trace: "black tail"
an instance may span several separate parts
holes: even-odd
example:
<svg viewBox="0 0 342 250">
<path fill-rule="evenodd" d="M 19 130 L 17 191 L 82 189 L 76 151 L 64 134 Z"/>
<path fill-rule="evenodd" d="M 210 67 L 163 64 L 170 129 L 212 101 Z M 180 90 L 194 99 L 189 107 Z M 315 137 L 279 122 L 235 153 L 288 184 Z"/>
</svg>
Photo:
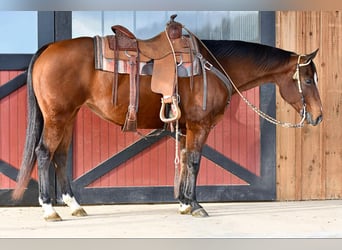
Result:
<svg viewBox="0 0 342 250">
<path fill-rule="evenodd" d="M 27 123 L 26 138 L 22 160 L 22 161 L 17 179 L 17 184 L 12 194 L 12 198 L 16 200 L 21 199 L 30 180 L 32 171 L 36 161 L 36 157 L 35 150 L 40 140 L 43 128 L 43 119 L 41 111 L 39 107 L 33 90 L 32 81 L 32 72 L 34 64 L 37 59 L 40 55 L 49 45 L 45 45 L 37 51 L 37 53 L 33 56 L 29 65 L 27 77 L 27 106 L 28 112 Z"/>
</svg>

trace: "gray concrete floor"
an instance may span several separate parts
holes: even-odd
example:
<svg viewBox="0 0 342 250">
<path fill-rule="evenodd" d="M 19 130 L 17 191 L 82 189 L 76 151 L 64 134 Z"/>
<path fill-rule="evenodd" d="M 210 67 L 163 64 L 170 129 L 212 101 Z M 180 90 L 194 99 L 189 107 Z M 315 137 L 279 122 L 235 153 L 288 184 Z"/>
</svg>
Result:
<svg viewBox="0 0 342 250">
<path fill-rule="evenodd" d="M 69 208 L 60 206 L 56 207 L 57 211 L 64 220 L 60 222 L 47 222 L 42 218 L 43 214 L 41 207 L 0 207 L 0 238 L 338 238 L 342 237 L 342 200 L 327 201 L 276 202 L 242 202 L 220 203 L 201 203 L 211 217 L 205 218 L 195 218 L 191 216 L 178 214 L 178 204 L 168 204 L 116 205 L 84 206 L 89 216 L 85 217 L 72 217 L 69 212 Z"/>
</svg>

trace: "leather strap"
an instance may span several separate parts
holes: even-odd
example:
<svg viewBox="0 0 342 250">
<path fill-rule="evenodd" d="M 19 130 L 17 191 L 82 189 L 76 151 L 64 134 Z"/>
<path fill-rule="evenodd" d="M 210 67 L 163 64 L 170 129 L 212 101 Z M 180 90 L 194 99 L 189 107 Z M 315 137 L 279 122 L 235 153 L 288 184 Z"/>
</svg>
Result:
<svg viewBox="0 0 342 250">
<path fill-rule="evenodd" d="M 114 106 L 118 105 L 117 104 L 117 98 L 118 80 L 118 57 L 119 53 L 117 45 L 118 44 L 116 40 L 117 38 L 118 37 L 114 36 L 113 41 L 115 41 L 114 44 L 114 76 L 112 94 L 112 98 Z"/>
<path fill-rule="evenodd" d="M 124 131 L 128 131 L 135 132 L 137 128 L 137 117 L 136 115 L 138 107 L 138 84 L 137 67 L 138 63 L 137 56 L 130 56 L 129 60 L 130 64 L 130 84 L 129 103 L 128 110 L 125 123 L 122 130 Z"/>
</svg>

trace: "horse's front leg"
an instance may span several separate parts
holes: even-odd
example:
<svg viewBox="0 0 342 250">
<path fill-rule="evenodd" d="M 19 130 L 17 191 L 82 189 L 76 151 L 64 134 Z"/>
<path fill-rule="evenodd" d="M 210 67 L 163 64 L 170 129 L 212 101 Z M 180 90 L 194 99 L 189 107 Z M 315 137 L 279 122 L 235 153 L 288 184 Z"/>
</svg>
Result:
<svg viewBox="0 0 342 250">
<path fill-rule="evenodd" d="M 204 129 L 197 129 L 194 134 L 194 130 L 187 130 L 186 143 L 181 140 L 181 165 L 180 180 L 178 188 L 179 193 L 178 198 L 180 202 L 180 208 L 179 210 L 181 214 L 191 214 L 197 217 L 206 217 L 209 215 L 199 203 L 198 203 L 196 195 L 196 189 L 197 177 L 200 169 L 201 153 L 202 147 L 206 140 L 208 133 L 208 131 Z"/>
</svg>

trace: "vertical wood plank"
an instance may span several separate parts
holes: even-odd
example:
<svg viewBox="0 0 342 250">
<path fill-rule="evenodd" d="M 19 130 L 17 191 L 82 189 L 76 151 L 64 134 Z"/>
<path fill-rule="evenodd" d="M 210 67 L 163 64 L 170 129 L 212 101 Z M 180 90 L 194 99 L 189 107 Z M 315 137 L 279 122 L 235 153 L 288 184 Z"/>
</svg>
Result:
<svg viewBox="0 0 342 250">
<path fill-rule="evenodd" d="M 314 199 L 322 199 L 323 198 L 325 184 L 321 176 L 324 174 L 320 151 L 321 149 L 321 139 L 320 135 L 322 126 L 314 127 L 310 126 L 306 126 L 302 129 L 301 142 L 302 142 L 301 149 L 301 170 L 302 168 L 301 184 L 302 194 L 301 199 L 307 200 Z M 303 53 L 305 54 L 310 53 L 320 47 L 321 29 L 321 11 L 305 11 L 307 12 L 298 13 L 303 17 L 302 24 L 298 23 L 298 33 L 302 35 L 299 37 L 300 41 L 298 48 L 299 53 Z M 315 63 L 319 65 L 319 55 L 315 59 Z"/>
<path fill-rule="evenodd" d="M 100 141 L 100 161 L 102 162 L 109 158 L 109 143 L 110 139 L 109 134 L 109 123 L 103 120 L 101 120 L 100 123 L 100 134 L 101 132 Z M 101 186 L 108 186 L 109 182 L 109 178 L 108 176 L 104 176 L 100 178 Z"/>
<path fill-rule="evenodd" d="M 75 179 L 79 177 L 83 172 L 82 165 L 83 167 L 83 157 L 84 153 L 83 148 L 83 133 L 84 129 L 83 122 L 84 118 L 83 117 L 84 113 L 84 109 L 80 109 L 78 113 L 77 118 L 75 123 L 73 141 L 73 179 Z"/>
<path fill-rule="evenodd" d="M 322 57 L 320 77 L 319 85 L 322 89 L 323 97 L 324 118 L 323 127 L 323 145 L 322 149 L 326 174 L 326 198 L 329 199 L 342 198 L 342 173 L 341 169 L 342 157 L 342 132 L 340 128 L 342 123 L 342 116 L 339 109 L 342 107 L 342 87 L 341 82 L 342 70 L 341 66 L 342 60 L 342 48 L 341 44 L 342 28 L 342 15 L 340 11 L 324 11 L 322 14 L 322 44 L 320 54 Z"/>
<path fill-rule="evenodd" d="M 298 191 L 296 189 L 296 156 L 295 143 L 296 131 L 292 129 L 286 129 L 278 127 L 276 128 L 277 164 L 276 180 L 277 186 L 277 198 L 281 200 L 290 200 L 295 198 Z M 276 19 L 276 46 L 283 49 L 291 51 L 295 50 L 296 46 L 296 41 L 291 34 L 297 33 L 296 23 L 298 22 L 296 13 L 291 11 L 283 11 L 277 12 Z M 295 113 L 290 105 L 287 105 L 285 101 L 280 96 L 277 88 L 276 105 L 276 115 L 279 120 L 291 122 L 296 122 Z"/>
<path fill-rule="evenodd" d="M 19 162 L 18 147 L 19 149 L 18 140 L 18 90 L 15 90 L 9 97 L 9 129 L 8 134 L 9 132 L 9 163 L 14 166 L 18 166 L 19 168 Z M 17 76 L 17 72 L 13 71 L 12 71 L 10 72 L 9 73 L 9 79 L 13 79 Z M 10 187 L 9 178 L 7 181 L 7 186 Z"/>
<path fill-rule="evenodd" d="M 0 101 L 0 120 L 1 124 L 0 129 L 0 157 L 3 161 L 8 162 L 10 161 L 9 156 L 10 152 L 9 148 L 10 134 L 10 127 L 9 118 L 10 114 L 9 110 L 10 98 L 11 97 L 7 96 Z M 0 175 L 0 188 L 8 188 L 8 179 L 4 175 Z M 1 85 L 9 80 L 9 73 L 7 72 L 0 72 L 0 83 Z"/>
<path fill-rule="evenodd" d="M 23 152 L 26 136 L 27 116 L 27 89 L 25 85 L 18 90 L 18 119 L 19 117 L 18 124 L 18 132 L 17 130 L 18 136 L 18 151 L 19 163 L 19 167 L 21 163 L 21 159 Z M 33 177 L 37 176 L 37 168 L 34 168 L 32 175 Z"/>
</svg>

